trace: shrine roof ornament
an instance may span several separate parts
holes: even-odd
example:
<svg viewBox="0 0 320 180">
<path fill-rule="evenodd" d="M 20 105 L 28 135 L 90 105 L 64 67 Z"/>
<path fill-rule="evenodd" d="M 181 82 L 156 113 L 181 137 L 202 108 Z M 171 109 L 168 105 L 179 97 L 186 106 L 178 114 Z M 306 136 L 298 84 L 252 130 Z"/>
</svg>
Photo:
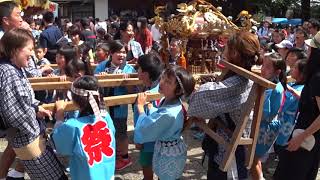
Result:
<svg viewBox="0 0 320 180">
<path fill-rule="evenodd" d="M 49 9 L 50 7 L 49 8 L 50 4 L 50 1 L 48 0 L 14 0 L 16 3 L 20 5 L 22 9 L 26 9 L 32 7 L 40 8 L 45 9 Z"/>
<path fill-rule="evenodd" d="M 239 14 L 238 18 L 241 22 L 241 27 L 239 27 L 221 13 L 218 9 L 208 2 L 201 0 L 193 0 L 187 4 L 183 3 L 178 4 L 178 14 L 171 15 L 170 17 L 164 17 L 163 14 L 166 10 L 166 6 L 160 6 L 155 9 L 155 14 L 157 15 L 153 19 L 155 23 L 160 29 L 163 32 L 171 34 L 174 36 L 183 38 L 192 37 L 206 37 L 211 35 L 215 35 L 223 33 L 231 33 L 237 31 L 243 30 L 247 30 L 247 31 L 251 29 L 251 24 L 250 20 L 251 16 L 247 11 L 243 11 Z"/>
</svg>

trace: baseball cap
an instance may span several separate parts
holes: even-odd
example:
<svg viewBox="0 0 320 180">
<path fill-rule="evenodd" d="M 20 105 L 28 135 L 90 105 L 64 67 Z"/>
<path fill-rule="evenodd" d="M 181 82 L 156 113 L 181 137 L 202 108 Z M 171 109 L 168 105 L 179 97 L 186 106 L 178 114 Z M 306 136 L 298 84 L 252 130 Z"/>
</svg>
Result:
<svg viewBox="0 0 320 180">
<path fill-rule="evenodd" d="M 278 48 L 285 48 L 289 49 L 293 48 L 293 44 L 288 40 L 284 40 L 280 42 L 281 43 L 274 45 Z"/>
<path fill-rule="evenodd" d="M 313 38 L 305 40 L 305 43 L 309 46 L 315 48 L 320 48 L 320 30 Z"/>
</svg>

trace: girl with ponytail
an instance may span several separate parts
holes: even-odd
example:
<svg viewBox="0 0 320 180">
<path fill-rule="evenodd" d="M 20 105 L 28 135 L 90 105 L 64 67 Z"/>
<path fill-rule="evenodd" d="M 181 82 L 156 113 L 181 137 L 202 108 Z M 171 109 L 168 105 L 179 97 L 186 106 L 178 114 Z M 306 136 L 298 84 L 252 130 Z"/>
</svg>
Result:
<svg viewBox="0 0 320 180">
<path fill-rule="evenodd" d="M 261 76 L 277 84 L 275 89 L 267 89 L 265 92 L 265 97 L 261 122 L 260 127 L 259 135 L 257 143 L 256 148 L 255 160 L 251 170 L 252 172 L 253 179 L 262 179 L 263 177 L 261 159 L 265 157 L 275 141 L 279 132 L 281 126 L 280 122 L 276 117 L 278 113 L 281 106 L 283 106 L 284 101 L 285 91 L 287 88 L 286 67 L 286 63 L 282 58 L 280 54 L 272 52 L 272 53 L 265 53 L 261 72 Z"/>
<path fill-rule="evenodd" d="M 146 93 L 140 93 L 137 100 L 137 107 L 139 115 L 137 122 L 136 120 L 134 135 L 134 142 L 137 144 L 141 144 L 155 141 L 152 166 L 153 164 L 153 170 L 160 179 L 179 179 L 182 175 L 186 161 L 187 155 L 187 148 L 181 136 L 186 118 L 186 112 L 181 100 L 181 98 L 189 96 L 194 90 L 195 82 L 191 74 L 181 67 L 173 66 L 165 70 L 161 76 L 159 88 L 159 92 L 164 95 L 164 98 L 162 99 L 158 108 L 153 107 L 150 103 L 148 107 L 150 115 L 146 115 L 144 107 L 146 103 Z M 167 164 L 167 167 L 162 165 Z"/>
</svg>

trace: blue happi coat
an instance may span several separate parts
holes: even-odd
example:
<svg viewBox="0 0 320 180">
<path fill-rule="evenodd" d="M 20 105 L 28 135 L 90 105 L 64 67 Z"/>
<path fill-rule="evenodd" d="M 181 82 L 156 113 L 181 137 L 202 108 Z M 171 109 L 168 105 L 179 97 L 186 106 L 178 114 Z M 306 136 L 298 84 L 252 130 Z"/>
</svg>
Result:
<svg viewBox="0 0 320 180">
<path fill-rule="evenodd" d="M 264 156 L 269 150 L 275 141 L 280 129 L 280 123 L 276 117 L 281 106 L 284 89 L 281 83 L 280 82 L 276 84 L 276 88 L 274 89 L 267 89 L 265 92 L 265 98 L 264 102 L 263 111 L 258 139 L 256 147 L 256 154 L 259 158 L 260 157 Z"/>
<path fill-rule="evenodd" d="M 143 148 L 142 151 L 147 152 L 153 152 L 154 150 L 154 142 L 148 142 L 143 144 Z M 148 91 L 148 92 L 155 93 L 159 92 L 159 83 L 157 83 L 152 86 L 151 87 Z M 139 117 L 139 113 L 138 113 L 136 105 L 134 107 L 134 124 L 135 126 Z M 146 115 L 150 115 L 152 112 L 148 110 L 148 109 L 145 105 L 145 113 Z M 156 101 L 152 101 L 153 106 L 157 108 L 158 106 L 158 102 Z"/>
<path fill-rule="evenodd" d="M 150 116 L 144 113 L 140 114 L 137 120 L 135 129 L 134 134 L 134 142 L 138 144 L 143 144 L 149 142 L 156 142 L 154 147 L 153 162 L 153 169 L 155 173 L 160 179 L 167 180 L 174 180 L 180 178 L 183 172 L 187 156 L 187 149 L 182 139 L 181 134 L 183 128 L 184 118 L 184 114 L 181 100 L 176 100 L 173 102 L 164 105 L 164 99 L 160 104 L 159 108 L 154 108 L 150 109 Z"/>
<path fill-rule="evenodd" d="M 115 147 L 115 130 L 112 119 L 110 118 L 109 114 L 105 114 L 99 121 L 94 115 L 91 115 L 74 119 L 69 119 L 60 126 L 55 129 L 52 136 L 58 154 L 70 157 L 69 165 L 70 167 L 71 179 L 78 180 L 82 179 L 87 180 L 109 180 L 114 179 L 116 150 Z"/>
<path fill-rule="evenodd" d="M 109 70 L 111 58 L 110 60 L 101 62 L 96 68 L 94 72 L 94 74 L 98 74 L 102 72 L 106 72 L 112 74 L 127 74 L 134 73 L 136 72 L 134 68 L 130 65 L 125 63 L 126 64 L 121 65 L 119 69 L 115 71 L 111 72 Z M 110 113 L 112 118 L 121 119 L 127 119 L 128 113 L 128 105 L 118 105 L 120 106 L 110 107 Z M 127 88 L 122 86 L 118 87 L 110 88 L 104 88 L 103 96 L 113 96 L 124 95 L 128 94 Z"/>
<path fill-rule="evenodd" d="M 279 122 L 280 120 L 281 125 L 278 136 L 276 142 L 277 145 L 285 146 L 287 143 L 295 125 L 295 119 L 299 101 L 292 93 L 287 91 L 285 94 L 285 101 L 282 110 L 279 112 L 278 117 Z M 288 83 L 289 87 L 290 86 L 299 92 L 301 92 L 304 86 L 305 85 L 301 85 L 293 83 Z"/>
</svg>

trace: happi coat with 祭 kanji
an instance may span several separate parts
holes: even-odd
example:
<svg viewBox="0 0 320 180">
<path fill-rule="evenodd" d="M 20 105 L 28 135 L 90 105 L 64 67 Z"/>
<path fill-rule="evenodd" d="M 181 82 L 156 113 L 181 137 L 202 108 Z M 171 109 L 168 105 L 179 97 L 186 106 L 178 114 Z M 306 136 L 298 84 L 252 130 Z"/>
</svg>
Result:
<svg viewBox="0 0 320 180">
<path fill-rule="evenodd" d="M 183 127 L 184 121 L 184 115 L 182 103 L 180 99 L 173 101 L 165 105 L 164 100 L 162 100 L 158 108 L 154 108 L 154 107 L 150 109 L 150 115 L 146 115 L 145 113 L 140 114 L 135 125 L 134 138 L 134 142 L 138 144 L 143 144 L 149 142 L 155 142 L 153 158 L 153 169 L 156 175 L 161 179 L 167 180 L 171 180 L 179 179 L 182 175 L 185 166 L 187 154 L 187 149 L 181 135 Z"/>
<path fill-rule="evenodd" d="M 71 178 L 77 180 L 83 179 L 86 180 L 107 180 L 114 179 L 115 165 L 115 155 L 116 151 L 115 146 L 115 129 L 111 117 L 106 113 L 100 121 L 93 115 L 86 116 L 75 119 L 69 119 L 60 126 L 55 129 L 52 135 L 56 148 L 58 154 L 69 156 L 70 160 L 70 164 Z"/>
</svg>

